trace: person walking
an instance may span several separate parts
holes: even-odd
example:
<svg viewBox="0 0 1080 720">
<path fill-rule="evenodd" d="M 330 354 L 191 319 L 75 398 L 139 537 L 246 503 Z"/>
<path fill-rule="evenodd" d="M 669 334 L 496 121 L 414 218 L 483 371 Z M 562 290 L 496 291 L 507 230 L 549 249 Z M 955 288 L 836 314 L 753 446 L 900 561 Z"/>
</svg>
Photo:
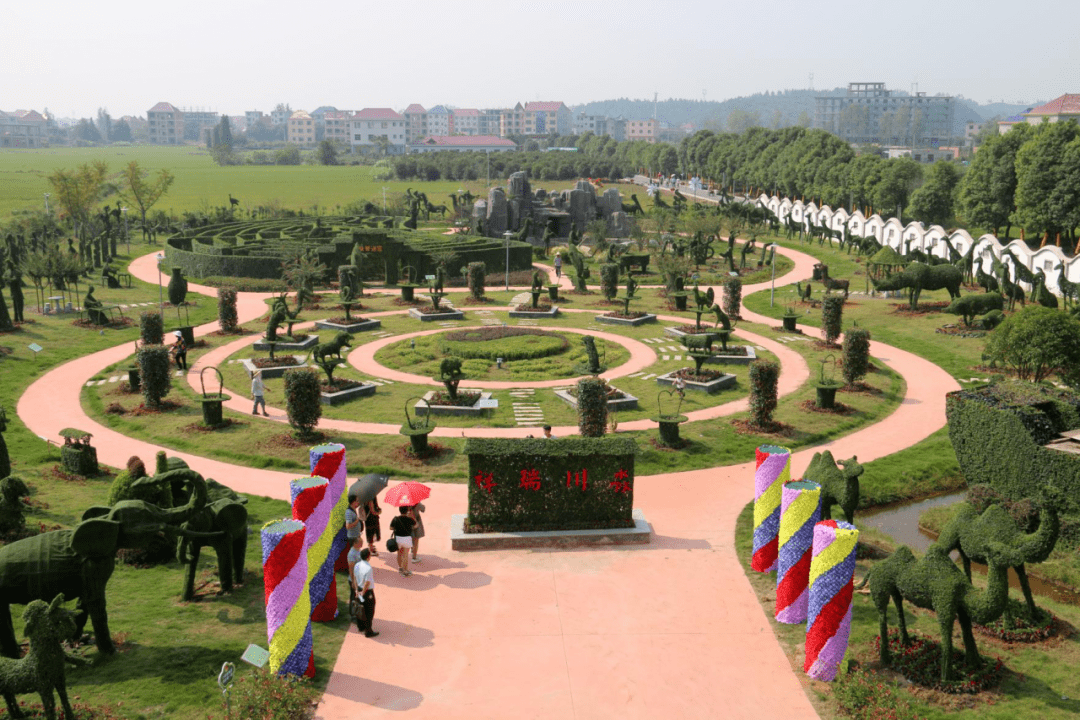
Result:
<svg viewBox="0 0 1080 720">
<path fill-rule="evenodd" d="M 361 552 L 364 548 L 362 538 L 358 536 L 350 541 L 349 550 L 347 554 L 347 562 L 348 572 L 350 579 L 350 603 L 358 596 L 356 592 L 357 588 L 353 579 L 353 575 L 356 564 L 361 560 Z"/>
<path fill-rule="evenodd" d="M 178 368 L 183 370 L 187 370 L 186 354 L 187 356 L 187 347 L 181 332 L 178 330 L 174 332 L 175 341 L 171 349 Z"/>
<path fill-rule="evenodd" d="M 365 532 L 371 556 L 378 556 L 378 552 L 374 544 L 375 541 L 381 541 L 381 532 L 380 521 L 381 509 L 376 498 L 374 498 L 366 504 L 365 509 L 366 514 L 365 521 L 366 525 Z"/>
<path fill-rule="evenodd" d="M 348 505 L 345 511 L 345 526 L 347 538 L 347 546 L 351 548 L 356 548 L 357 554 L 359 548 L 363 548 L 363 541 L 361 536 L 361 532 L 363 528 L 363 522 L 360 516 L 360 501 L 359 497 L 350 495 L 348 498 Z M 351 557 L 353 550 L 350 550 L 350 557 L 349 559 L 350 567 L 356 562 Z"/>
<path fill-rule="evenodd" d="M 251 392 L 254 404 L 252 414 L 257 415 L 259 407 L 261 404 L 264 416 L 269 416 L 266 407 L 264 396 L 265 390 L 265 386 L 262 379 L 262 371 L 257 369 L 252 373 Z"/>
<path fill-rule="evenodd" d="M 421 515 L 427 508 L 421 503 L 417 503 L 411 507 L 410 514 L 415 523 L 412 533 L 413 546 L 411 552 L 411 561 L 414 563 L 420 563 L 421 559 L 417 557 L 419 541 L 425 535 L 423 522 Z"/>
<path fill-rule="evenodd" d="M 373 572 L 369 563 L 370 553 L 366 547 L 360 550 L 360 561 L 356 563 L 352 576 L 358 601 L 363 605 L 362 610 L 356 615 L 357 629 L 365 633 L 365 637 L 372 638 L 378 636 L 379 632 L 374 631 L 372 625 L 376 603 L 374 591 Z"/>
<path fill-rule="evenodd" d="M 412 533 L 415 522 L 409 515 L 410 506 L 402 505 L 399 509 L 399 515 L 393 518 L 390 524 L 390 529 L 393 534 L 397 544 L 397 559 L 399 567 L 399 572 L 403 575 L 408 576 L 412 574 L 409 568 L 409 557 L 413 542 Z"/>
<path fill-rule="evenodd" d="M 561 278 L 562 261 L 561 254 L 557 252 L 554 259 L 554 265 L 556 276 L 557 278 Z"/>
</svg>

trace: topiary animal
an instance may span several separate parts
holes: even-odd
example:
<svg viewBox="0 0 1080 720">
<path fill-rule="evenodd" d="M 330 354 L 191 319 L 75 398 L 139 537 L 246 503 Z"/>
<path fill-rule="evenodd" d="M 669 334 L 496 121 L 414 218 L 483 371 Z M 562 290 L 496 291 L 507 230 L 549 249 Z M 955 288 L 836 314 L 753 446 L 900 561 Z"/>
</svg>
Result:
<svg viewBox="0 0 1080 720">
<path fill-rule="evenodd" d="M 835 461 L 830 451 L 815 453 L 803 476 L 805 480 L 814 482 L 821 485 L 821 520 L 831 519 L 831 510 L 833 505 L 839 505 L 843 511 L 847 522 L 853 524 L 855 511 L 859 503 L 860 487 L 859 478 L 864 472 L 863 466 L 858 463 L 855 456 L 847 460 Z"/>
<path fill-rule="evenodd" d="M 25 520 L 23 513 L 25 505 L 22 498 L 29 497 L 29 489 L 22 479 L 14 476 L 10 476 L 0 480 L 0 535 L 21 531 L 25 525 Z"/>
<path fill-rule="evenodd" d="M 41 697 L 45 719 L 56 720 L 54 692 L 59 696 L 65 718 L 74 718 L 75 714 L 69 702 L 66 689 L 65 662 L 84 664 L 84 659 L 65 654 L 61 642 L 75 634 L 75 624 L 70 615 L 63 607 L 64 594 L 60 593 L 48 604 L 41 600 L 32 600 L 23 612 L 24 630 L 29 640 L 30 648 L 26 656 L 17 660 L 0 657 L 0 692 L 4 697 L 9 715 L 14 718 L 26 717 L 16 702 L 16 695 L 37 692 Z"/>
</svg>

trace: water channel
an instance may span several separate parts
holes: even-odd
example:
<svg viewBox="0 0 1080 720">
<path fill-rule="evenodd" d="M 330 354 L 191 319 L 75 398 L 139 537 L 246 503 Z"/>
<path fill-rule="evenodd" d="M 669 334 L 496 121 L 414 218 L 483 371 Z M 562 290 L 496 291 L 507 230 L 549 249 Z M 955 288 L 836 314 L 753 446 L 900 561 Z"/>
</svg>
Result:
<svg viewBox="0 0 1080 720">
<path fill-rule="evenodd" d="M 857 522 L 866 526 L 872 527 L 889 536 L 899 545 L 907 545 L 918 554 L 924 553 L 937 538 L 919 527 L 919 516 L 930 508 L 954 504 L 965 500 L 967 492 L 959 492 L 906 503 L 899 503 L 856 515 Z M 1035 595 L 1042 595 L 1067 604 L 1080 606 L 1080 591 L 1034 577 L 1030 566 L 1028 572 L 1029 585 Z M 1014 597 L 1022 597 L 1019 593 L 1019 583 L 1014 571 L 1010 570 L 1009 577 L 1010 587 L 1018 590 Z M 972 562 L 973 571 L 985 575 L 987 571 L 986 565 Z M 953 559 L 959 560 L 958 553 L 953 552 Z"/>
</svg>

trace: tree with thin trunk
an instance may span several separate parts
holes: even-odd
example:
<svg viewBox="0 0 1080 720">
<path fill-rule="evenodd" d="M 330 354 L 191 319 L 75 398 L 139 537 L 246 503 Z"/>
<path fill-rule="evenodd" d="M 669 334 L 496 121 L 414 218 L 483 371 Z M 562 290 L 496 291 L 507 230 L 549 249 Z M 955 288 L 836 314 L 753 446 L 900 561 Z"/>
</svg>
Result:
<svg viewBox="0 0 1080 720">
<path fill-rule="evenodd" d="M 175 178 L 167 169 L 162 169 L 151 181 L 148 171 L 141 168 L 138 161 L 132 160 L 122 172 L 122 182 L 121 196 L 125 201 L 137 206 L 141 215 L 143 240 L 146 241 L 147 229 L 146 217 L 149 211 L 153 206 L 168 190 Z"/>
<path fill-rule="evenodd" d="M 102 161 L 92 161 L 72 170 L 56 169 L 48 178 L 55 200 L 64 210 L 72 221 L 82 225 L 88 223 L 95 206 L 103 191 L 108 175 L 108 165 Z"/>
</svg>

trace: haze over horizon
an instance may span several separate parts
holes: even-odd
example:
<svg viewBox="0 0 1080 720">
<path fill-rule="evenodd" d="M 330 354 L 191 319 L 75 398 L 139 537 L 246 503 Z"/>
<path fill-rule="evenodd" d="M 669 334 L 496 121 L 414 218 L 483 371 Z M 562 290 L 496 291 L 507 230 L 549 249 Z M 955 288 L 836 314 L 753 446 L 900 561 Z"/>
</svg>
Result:
<svg viewBox="0 0 1080 720">
<path fill-rule="evenodd" d="M 273 0 L 189 1 L 182 10 L 122 0 L 104 6 L 60 0 L 46 7 L 24 4 L 7 7 L 0 37 L 8 61 L 0 69 L 0 110 L 47 109 L 59 117 L 92 117 L 103 107 L 113 116 L 142 115 L 158 101 L 234 115 L 256 109 L 268 112 L 279 102 L 308 111 L 325 104 L 347 109 L 446 104 L 462 107 L 503 107 L 534 100 L 560 100 L 570 105 L 620 98 L 722 100 L 761 92 L 811 88 L 829 90 L 859 81 L 884 81 L 889 89 L 961 96 L 979 102 L 1029 103 L 1079 91 L 1080 44 L 1074 41 L 1080 6 L 1033 0 L 1021 12 L 999 0 L 977 6 L 919 1 L 906 4 L 903 13 L 892 13 L 849 0 L 822 0 L 809 14 L 801 4 L 776 0 L 745 6 L 693 0 L 670 2 L 575 3 L 553 0 L 531 11 L 492 0 L 459 5 L 439 2 L 359 4 L 327 0 L 315 6 Z"/>
</svg>

